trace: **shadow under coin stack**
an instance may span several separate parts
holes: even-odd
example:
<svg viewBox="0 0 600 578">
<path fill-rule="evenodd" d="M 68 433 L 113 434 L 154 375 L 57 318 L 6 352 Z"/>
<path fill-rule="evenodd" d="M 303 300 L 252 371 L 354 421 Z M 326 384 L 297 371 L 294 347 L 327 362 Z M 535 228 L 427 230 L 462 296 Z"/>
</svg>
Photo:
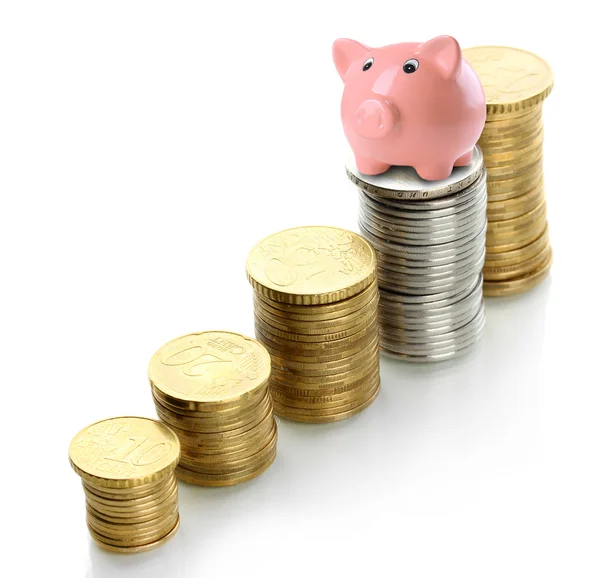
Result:
<svg viewBox="0 0 600 578">
<path fill-rule="evenodd" d="M 488 177 L 488 210 L 487 253 L 484 269 L 484 296 L 504 296 L 524 292 L 538 284 L 548 276 L 552 260 L 546 215 L 546 203 L 544 190 L 542 149 L 543 144 L 542 103 L 553 87 L 553 76 L 549 65 L 534 54 L 513 48 L 503 47 L 477 47 L 464 50 L 464 55 L 479 75 L 486 95 L 487 107 L 487 119 L 479 144 L 483 151 Z"/>
<path fill-rule="evenodd" d="M 247 481 L 264 472 L 274 461 L 276 454 L 277 430 L 268 389 L 270 362 L 268 353 L 262 345 L 253 339 L 234 333 L 219 331 L 209 331 L 184 336 L 167 343 L 154 354 L 149 365 L 149 378 L 158 417 L 173 429 L 181 441 L 181 458 L 175 473 L 179 478 L 190 483 L 206 486 L 228 486 Z"/>
<path fill-rule="evenodd" d="M 355 415 L 373 402 L 379 391 L 379 366 L 377 314 L 378 294 L 376 280 L 376 257 L 372 246 L 357 234 L 333 227 L 303 227 L 277 233 L 258 243 L 251 251 L 247 261 L 247 274 L 254 291 L 256 337 L 269 350 L 272 362 L 270 386 L 275 411 L 278 415 L 296 421 L 318 423 L 338 421 Z"/>
<path fill-rule="evenodd" d="M 377 250 L 380 297 L 379 311 L 381 348 L 386 354 L 406 360 L 424 362 L 444 360 L 467 350 L 482 335 L 484 320 L 481 272 L 485 256 L 486 204 L 486 178 L 481 151 L 475 147 L 471 163 L 466 167 L 455 167 L 449 178 L 441 181 L 426 181 L 419 178 L 415 170 L 409 167 L 393 167 L 383 174 L 371 176 L 360 173 L 353 162 L 347 165 L 347 175 L 360 191 L 359 228 Z"/>
<path fill-rule="evenodd" d="M 92 538 L 102 547 L 109 550 L 128 553 L 145 551 L 157 547 L 166 541 L 177 531 L 179 523 L 177 481 L 173 473 L 179 459 L 180 445 L 176 436 L 169 428 L 153 420 L 135 417 L 122 417 L 97 422 L 79 432 L 71 442 L 69 456 L 72 467 L 81 477 L 86 498 L 87 522 Z"/>
</svg>

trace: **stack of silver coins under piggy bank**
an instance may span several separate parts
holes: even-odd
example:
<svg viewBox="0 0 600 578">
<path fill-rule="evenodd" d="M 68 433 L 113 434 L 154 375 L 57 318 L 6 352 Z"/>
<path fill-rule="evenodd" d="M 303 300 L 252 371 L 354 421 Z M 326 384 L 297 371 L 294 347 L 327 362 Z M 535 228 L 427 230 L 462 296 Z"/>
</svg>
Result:
<svg viewBox="0 0 600 578">
<path fill-rule="evenodd" d="M 380 293 L 380 330 L 382 351 L 392 356 L 416 362 L 442 361 L 467 351 L 481 336 L 485 322 L 482 291 L 482 269 L 485 256 L 486 228 L 486 172 L 481 151 L 476 147 L 471 163 L 465 167 L 455 167 L 449 178 L 439 181 L 427 181 L 420 179 L 414 169 L 409 167 L 393 167 L 383 174 L 373 176 L 361 174 L 352 160 L 346 165 L 347 175 L 359 190 L 360 200 L 359 225 L 361 233 L 374 245 L 378 258 L 378 274 Z"/>
</svg>

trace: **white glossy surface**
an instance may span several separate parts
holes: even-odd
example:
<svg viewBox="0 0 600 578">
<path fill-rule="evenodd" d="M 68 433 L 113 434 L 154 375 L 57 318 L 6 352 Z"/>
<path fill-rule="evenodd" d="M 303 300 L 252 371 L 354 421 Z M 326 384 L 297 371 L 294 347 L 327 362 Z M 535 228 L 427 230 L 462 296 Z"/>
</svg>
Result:
<svg viewBox="0 0 600 578">
<path fill-rule="evenodd" d="M 3 575 L 111 578 L 322 576 L 598 577 L 599 489 L 598 267 L 597 113 L 595 107 L 597 36 L 583 2 L 573 1 L 564 11 L 518 2 L 489 3 L 307 2 L 56 2 L 6 2 L 0 10 L 2 261 L 3 510 Z M 345 143 L 338 114 L 342 86 L 329 55 L 333 39 L 344 35 L 375 44 L 426 39 L 441 33 L 452 33 L 463 45 L 512 44 L 542 54 L 553 65 L 557 85 L 545 108 L 547 193 L 555 261 L 550 279 L 526 296 L 487 302 L 488 324 L 482 344 L 467 357 L 441 366 L 414 366 L 382 359 L 382 394 L 370 410 L 345 423 L 318 427 L 281 422 L 278 459 L 270 470 L 254 482 L 226 490 L 181 486 L 181 530 L 174 540 L 154 552 L 128 557 L 103 553 L 92 544 L 85 527 L 83 491 L 66 458 L 69 440 L 81 427 L 107 416 L 154 413 L 145 373 L 149 357 L 164 342 L 189 331 L 216 328 L 252 333 L 251 291 L 243 273 L 247 252 L 257 240 L 279 229 L 310 224 L 327 224 L 356 229 L 357 197 L 344 172 Z"/>
</svg>

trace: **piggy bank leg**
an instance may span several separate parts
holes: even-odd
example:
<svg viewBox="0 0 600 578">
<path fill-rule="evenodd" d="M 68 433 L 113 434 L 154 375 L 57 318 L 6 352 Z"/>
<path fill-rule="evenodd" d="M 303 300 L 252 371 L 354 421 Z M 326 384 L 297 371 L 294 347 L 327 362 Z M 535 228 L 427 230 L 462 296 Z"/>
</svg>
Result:
<svg viewBox="0 0 600 578">
<path fill-rule="evenodd" d="M 442 180 L 448 178 L 452 172 L 453 166 L 452 164 L 446 164 L 438 163 L 430 165 L 414 167 L 420 178 L 426 180 L 431 181 Z"/>
<path fill-rule="evenodd" d="M 454 166 L 467 166 L 471 163 L 473 153 L 473 149 L 472 148 L 469 152 L 465 153 L 462 155 L 455 161 Z"/>
<path fill-rule="evenodd" d="M 370 158 L 364 157 L 355 156 L 356 164 L 359 171 L 364 174 L 369 175 L 375 175 L 383 173 L 387 171 L 390 167 L 390 165 Z"/>
</svg>

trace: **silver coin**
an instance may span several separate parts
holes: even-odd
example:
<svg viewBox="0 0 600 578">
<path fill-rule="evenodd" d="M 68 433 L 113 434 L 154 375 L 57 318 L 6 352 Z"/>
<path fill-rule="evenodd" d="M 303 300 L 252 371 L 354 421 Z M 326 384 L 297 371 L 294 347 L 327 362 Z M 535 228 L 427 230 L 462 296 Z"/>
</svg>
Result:
<svg viewBox="0 0 600 578">
<path fill-rule="evenodd" d="M 423 278 L 419 279 L 393 274 L 379 268 L 378 269 L 379 286 L 389 291 L 391 286 L 397 292 L 412 294 L 429 294 L 447 291 L 451 287 L 464 280 L 476 278 L 482 270 L 484 258 L 474 264 L 469 268 L 446 277 L 430 279 Z"/>
<path fill-rule="evenodd" d="M 387 238 L 391 242 L 401 245 L 416 245 L 420 246 L 439 245 L 451 242 L 456 239 L 463 238 L 473 232 L 479 232 L 484 227 L 486 216 L 486 208 L 484 206 L 477 215 L 472 215 L 470 219 L 454 227 L 446 227 L 440 230 L 417 232 L 411 232 L 404 230 L 400 227 L 390 226 L 380 221 L 370 221 L 366 219 L 361 208 L 359 213 L 359 217 L 363 226 L 371 230 L 378 236 Z"/>
<path fill-rule="evenodd" d="M 398 339 L 395 335 L 390 336 L 387 332 L 381 331 L 380 343 L 387 349 L 410 355 L 426 355 L 439 354 L 457 347 L 469 342 L 475 337 L 479 335 L 485 324 L 485 315 L 482 307 L 476 317 L 471 320 L 467 325 L 455 331 L 439 336 L 431 336 L 437 337 L 437 341 L 428 341 L 423 343 L 409 342 Z"/>
<path fill-rule="evenodd" d="M 466 298 L 442 308 L 428 308 L 428 304 L 420 305 L 420 309 L 412 309 L 382 306 L 379 307 L 379 319 L 390 325 L 395 325 L 402 328 L 407 328 L 413 325 L 424 325 L 429 324 L 436 326 L 460 316 L 467 311 L 475 309 L 479 304 L 482 297 L 481 288 Z"/>
<path fill-rule="evenodd" d="M 361 232 L 377 249 L 394 254 L 415 254 L 429 258 L 440 258 L 454 254 L 459 253 L 461 248 L 463 248 L 467 245 L 466 250 L 483 233 L 485 236 L 485 224 L 481 230 L 476 230 L 464 237 L 442 244 L 433 246 L 411 245 L 405 244 L 400 246 L 379 236 L 373 232 L 360 221 L 358 225 Z M 430 256 L 425 255 L 429 252 Z"/>
<path fill-rule="evenodd" d="M 400 338 L 403 341 L 409 342 L 414 338 L 417 342 L 420 337 L 424 337 L 428 335 L 441 335 L 462 327 L 473 319 L 477 313 L 477 306 L 480 304 L 472 304 L 469 308 L 461 313 L 454 313 L 448 317 L 437 321 L 433 321 L 429 320 L 418 322 L 413 319 L 409 324 L 406 319 L 401 320 L 401 327 L 396 326 L 398 319 L 384 316 L 380 316 L 381 332 L 386 334 L 389 337 L 393 335 Z"/>
<path fill-rule="evenodd" d="M 394 359 L 410 362 L 421 363 L 436 363 L 457 358 L 469 352 L 482 335 L 484 326 L 474 335 L 472 339 L 453 347 L 449 348 L 444 352 L 427 355 L 412 355 L 404 353 L 393 348 L 389 349 L 386 343 L 381 343 L 380 348 L 381 353 L 387 357 Z"/>
<path fill-rule="evenodd" d="M 382 265 L 389 265 L 399 267 L 405 267 L 409 268 L 417 273 L 419 269 L 427 269 L 431 267 L 440 267 L 452 265 L 459 261 L 466 259 L 485 249 L 485 229 L 479 236 L 475 242 L 466 244 L 455 251 L 445 254 L 441 256 L 437 254 L 423 255 L 414 255 L 406 251 L 398 254 L 391 254 L 380 251 L 377 252 L 378 260 Z"/>
<path fill-rule="evenodd" d="M 439 346 L 448 342 L 464 337 L 471 333 L 476 325 L 483 316 L 483 299 L 475 310 L 462 315 L 460 320 L 458 319 L 452 321 L 446 326 L 415 330 L 402 329 L 383 324 L 381 326 L 381 335 L 386 337 L 388 340 L 392 338 L 406 345 L 415 346 L 424 346 L 428 345 Z"/>
<path fill-rule="evenodd" d="M 429 265 L 421 263 L 419 268 L 411 265 L 415 262 L 410 261 L 411 266 L 401 264 L 381 258 L 379 262 L 379 266 L 384 269 L 407 275 L 440 275 L 454 271 L 462 268 L 470 263 L 475 262 L 483 255 L 485 255 L 485 245 L 473 247 L 473 251 L 462 254 L 454 261 L 440 265 Z"/>
<path fill-rule="evenodd" d="M 480 197 L 487 196 L 486 174 L 482 174 L 470 187 L 447 196 L 430 201 L 404 202 L 393 199 L 385 199 L 359 190 L 359 202 L 378 208 L 382 212 L 401 217 L 419 219 L 447 216 L 466 208 L 471 204 L 477 202 Z"/>
<path fill-rule="evenodd" d="M 431 229 L 437 229 L 454 226 L 468 220 L 473 218 L 473 215 L 480 213 L 482 208 L 487 206 L 487 196 L 480 196 L 476 202 L 460 210 L 443 216 L 431 215 L 425 218 L 416 218 L 405 216 L 405 212 L 401 215 L 393 214 L 379 210 L 380 208 L 367 203 L 361 202 L 360 207 L 362 211 L 370 220 L 379 221 L 383 223 L 412 230 Z"/>
<path fill-rule="evenodd" d="M 476 285 L 452 297 L 439 301 L 424 303 L 403 303 L 395 301 L 389 301 L 383 298 L 380 300 L 379 307 L 380 312 L 384 312 L 389 316 L 393 316 L 399 319 L 409 322 L 411 318 L 418 319 L 431 319 L 435 321 L 440 318 L 448 317 L 467 308 L 474 302 L 478 302 L 482 294 L 483 278 L 480 274 Z"/>
<path fill-rule="evenodd" d="M 442 291 L 429 295 L 424 294 L 420 295 L 416 295 L 402 294 L 395 291 L 389 292 L 380 287 L 380 299 L 395 302 L 402 303 L 406 305 L 430 305 L 434 308 L 437 303 L 443 303 L 464 294 L 472 288 L 479 280 L 466 279 L 465 281 L 457 284 L 446 291 Z"/>
<path fill-rule="evenodd" d="M 484 170 L 483 157 L 480 147 L 475 147 L 471 163 L 465 167 L 455 167 L 448 178 L 438 181 L 426 181 L 420 178 L 412 167 L 392 167 L 384 173 L 379 175 L 365 175 L 359 172 L 353 158 L 349 159 L 346 168 L 347 175 L 357 187 L 374 195 L 385 198 L 406 199 L 418 200 L 439 198 L 448 195 L 466 188 L 478 178 Z"/>
</svg>

